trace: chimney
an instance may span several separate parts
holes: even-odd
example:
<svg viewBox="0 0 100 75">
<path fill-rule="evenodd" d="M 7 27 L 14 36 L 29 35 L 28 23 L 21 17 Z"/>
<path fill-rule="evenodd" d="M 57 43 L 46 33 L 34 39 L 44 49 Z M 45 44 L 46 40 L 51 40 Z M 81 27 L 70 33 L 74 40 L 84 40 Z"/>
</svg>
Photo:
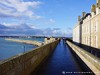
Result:
<svg viewBox="0 0 100 75">
<path fill-rule="evenodd" d="M 96 6 L 93 4 L 91 8 L 91 12 L 94 12 L 95 14 L 96 10 Z"/>
<path fill-rule="evenodd" d="M 96 7 L 99 8 L 100 8 L 100 0 L 97 0 Z"/>
<path fill-rule="evenodd" d="M 100 0 L 97 0 L 96 7 L 96 16 L 100 11 Z"/>
<path fill-rule="evenodd" d="M 81 17 L 82 16 L 78 16 L 78 21 L 80 21 Z"/>
<path fill-rule="evenodd" d="M 97 2 L 98 4 L 99 0 L 97 0 Z"/>
<path fill-rule="evenodd" d="M 82 17 L 85 17 L 86 13 L 87 12 L 82 12 Z"/>
<path fill-rule="evenodd" d="M 95 16 L 97 12 L 96 9 L 96 5 L 93 4 L 91 8 L 91 14 L 93 18 Z"/>
</svg>

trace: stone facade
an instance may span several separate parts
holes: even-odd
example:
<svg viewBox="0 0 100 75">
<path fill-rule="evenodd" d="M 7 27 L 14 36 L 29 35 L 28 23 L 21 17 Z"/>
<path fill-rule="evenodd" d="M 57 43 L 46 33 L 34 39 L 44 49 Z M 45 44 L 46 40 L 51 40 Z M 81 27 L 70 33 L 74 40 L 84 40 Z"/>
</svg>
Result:
<svg viewBox="0 0 100 75">
<path fill-rule="evenodd" d="M 79 21 L 74 28 L 73 33 L 73 38 L 74 36 L 73 41 L 74 41 L 79 43 L 80 41 L 79 37 L 81 36 L 79 36 L 80 34 Z"/>
<path fill-rule="evenodd" d="M 100 41 L 99 43 L 100 37 L 100 0 L 97 0 L 97 1 L 96 5 L 93 4 L 91 8 L 91 13 L 85 13 L 87 14 L 83 13 L 82 18 L 79 18 L 81 19 L 77 21 L 80 22 L 78 24 L 76 29 L 76 27 L 72 30 L 74 31 L 73 34 L 73 41 L 79 43 L 90 46 L 96 48 L 100 49 Z M 79 34 L 77 34 L 78 31 Z M 76 40 L 79 39 L 78 41 Z M 82 27 L 79 27 L 80 26 Z"/>
</svg>

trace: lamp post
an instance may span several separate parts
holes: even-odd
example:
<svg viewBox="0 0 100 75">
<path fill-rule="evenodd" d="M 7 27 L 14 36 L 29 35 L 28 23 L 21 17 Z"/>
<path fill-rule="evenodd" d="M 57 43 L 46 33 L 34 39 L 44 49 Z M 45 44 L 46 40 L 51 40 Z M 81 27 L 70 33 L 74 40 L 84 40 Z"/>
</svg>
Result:
<svg viewBox="0 0 100 75">
<path fill-rule="evenodd" d="M 23 46 L 24 51 L 25 53 L 25 46 Z"/>
</svg>

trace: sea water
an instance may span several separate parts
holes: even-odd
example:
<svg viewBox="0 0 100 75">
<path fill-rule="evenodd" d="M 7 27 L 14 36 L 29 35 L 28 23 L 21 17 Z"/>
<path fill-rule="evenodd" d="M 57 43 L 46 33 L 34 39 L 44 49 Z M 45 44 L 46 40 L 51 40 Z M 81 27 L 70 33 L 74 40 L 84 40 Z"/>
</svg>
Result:
<svg viewBox="0 0 100 75">
<path fill-rule="evenodd" d="M 21 43 L 13 42 L 5 40 L 5 38 L 0 38 L 0 61 L 1 61 L 14 56 L 18 54 L 23 53 L 27 51 L 31 50 L 37 47 L 37 46 L 32 45 L 28 44 Z M 42 38 L 15 38 L 18 39 L 31 40 L 39 41 L 43 42 L 45 40 Z"/>
</svg>

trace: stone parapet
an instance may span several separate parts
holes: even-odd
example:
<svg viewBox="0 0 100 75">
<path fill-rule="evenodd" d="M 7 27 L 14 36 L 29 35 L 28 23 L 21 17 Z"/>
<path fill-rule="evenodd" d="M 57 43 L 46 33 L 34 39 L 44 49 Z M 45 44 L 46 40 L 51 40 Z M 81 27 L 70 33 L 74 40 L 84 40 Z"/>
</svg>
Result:
<svg viewBox="0 0 100 75">
<path fill-rule="evenodd" d="M 95 57 L 95 56 L 83 49 L 68 41 L 67 42 L 67 43 L 72 49 L 82 60 L 94 73 L 96 75 L 100 75 L 100 58 Z"/>
<path fill-rule="evenodd" d="M 47 44 L 41 46 L 29 51 L 22 54 L 20 54 L 6 60 L 0 62 L 0 75 L 28 75 L 34 71 L 45 59 L 45 58 L 49 56 L 56 47 L 59 41 L 60 40 L 56 40 L 56 41 L 51 42 Z"/>
</svg>

